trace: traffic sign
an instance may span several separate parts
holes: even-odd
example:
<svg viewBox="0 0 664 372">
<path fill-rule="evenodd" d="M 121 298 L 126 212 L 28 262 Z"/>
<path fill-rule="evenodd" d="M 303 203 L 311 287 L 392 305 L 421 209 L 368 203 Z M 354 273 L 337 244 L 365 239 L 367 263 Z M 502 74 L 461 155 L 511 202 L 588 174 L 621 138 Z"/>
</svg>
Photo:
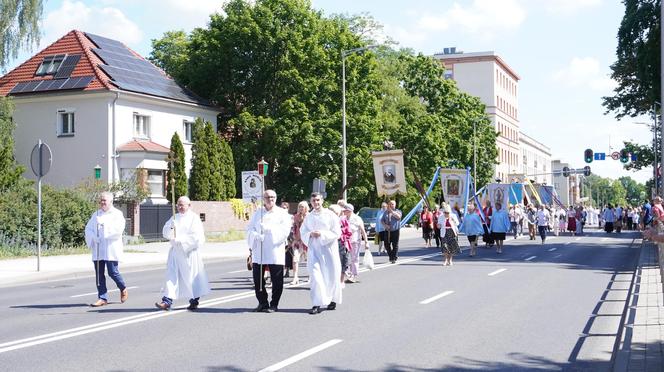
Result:
<svg viewBox="0 0 664 372">
<path fill-rule="evenodd" d="M 604 153 L 594 153 L 594 160 L 605 160 L 606 154 Z"/>
<path fill-rule="evenodd" d="M 34 174 L 38 177 L 42 177 L 46 175 L 49 171 L 52 163 L 52 154 L 50 149 L 48 145 L 39 140 L 38 144 L 34 147 L 31 153 L 30 163 Z"/>
<path fill-rule="evenodd" d="M 620 157 L 620 153 L 618 152 L 614 152 L 611 154 L 611 158 L 614 160 L 618 160 Z"/>
</svg>

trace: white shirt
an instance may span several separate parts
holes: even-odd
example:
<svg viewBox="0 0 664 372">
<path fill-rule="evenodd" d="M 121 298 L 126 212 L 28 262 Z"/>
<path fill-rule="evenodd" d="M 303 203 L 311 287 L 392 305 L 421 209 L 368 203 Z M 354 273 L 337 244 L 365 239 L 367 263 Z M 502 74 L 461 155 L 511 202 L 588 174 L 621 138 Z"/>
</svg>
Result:
<svg viewBox="0 0 664 372">
<path fill-rule="evenodd" d="M 85 238 L 87 246 L 92 250 L 92 261 L 102 260 L 109 261 L 120 261 L 123 253 L 123 246 L 122 237 L 125 227 L 125 219 L 121 211 L 112 206 L 105 213 L 101 208 L 92 215 L 85 228 Z"/>
<path fill-rule="evenodd" d="M 263 206 L 254 213 L 247 228 L 247 234 L 248 243 L 252 256 L 252 262 L 260 264 L 270 264 L 285 265 L 285 244 L 290 232 L 292 218 L 285 210 L 274 205 L 268 212 Z"/>
</svg>

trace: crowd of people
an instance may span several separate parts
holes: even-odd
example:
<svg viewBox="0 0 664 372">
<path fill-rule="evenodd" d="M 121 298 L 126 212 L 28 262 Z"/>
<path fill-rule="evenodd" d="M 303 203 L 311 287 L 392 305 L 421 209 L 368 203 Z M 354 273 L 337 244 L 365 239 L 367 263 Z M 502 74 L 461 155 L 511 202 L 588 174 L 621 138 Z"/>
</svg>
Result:
<svg viewBox="0 0 664 372">
<path fill-rule="evenodd" d="M 306 261 L 309 280 L 311 307 L 310 314 L 319 314 L 323 309 L 334 310 L 342 301 L 342 290 L 347 283 L 359 283 L 360 250 L 369 255 L 369 239 L 362 218 L 356 214 L 354 206 L 343 199 L 323 209 L 323 195 L 313 192 L 309 201 L 300 202 L 294 215 L 288 213 L 288 203 L 276 204 L 277 196 L 274 190 L 266 190 L 263 195 L 263 203 L 252 216 L 247 227 L 247 240 L 257 306 L 253 311 L 270 313 L 278 311 L 285 279 L 293 272 L 292 285 L 299 284 L 299 263 Z M 660 196 L 637 207 L 607 206 L 600 211 L 582 206 L 563 208 L 515 204 L 505 208 L 498 202 L 478 207 L 470 201 L 465 214 L 447 204 L 423 207 L 418 221 L 426 247 L 432 247 L 432 240 L 444 257 L 443 266 L 453 266 L 453 257 L 461 252 L 458 241 L 459 233 L 465 234 L 470 244 L 469 257 L 475 257 L 480 236 L 487 248 L 496 247 L 496 253 L 501 254 L 508 234 L 516 238 L 522 235 L 526 225 L 530 240 L 535 240 L 538 233 L 543 245 L 550 230 L 555 235 L 564 234 L 581 235 L 586 224 L 596 225 L 608 233 L 625 230 L 644 230 L 644 237 L 664 242 L 664 237 L 650 227 L 664 224 L 664 210 Z M 210 293 L 209 282 L 199 249 L 206 243 L 203 225 L 198 215 L 190 210 L 191 202 L 185 195 L 177 200 L 177 213 L 163 226 L 163 237 L 170 242 L 170 246 L 161 300 L 154 304 L 158 309 L 169 310 L 177 298 L 189 299 L 189 310 L 197 310 L 201 297 Z M 106 192 L 101 194 L 99 201 L 100 208 L 91 217 L 85 228 L 86 243 L 91 249 L 98 295 L 93 307 L 106 306 L 108 302 L 105 270 L 120 290 L 120 300 L 124 303 L 128 297 L 127 287 L 118 266 L 123 250 L 122 239 L 125 223 L 123 214 L 113 206 L 113 194 Z M 393 200 L 382 203 L 376 219 L 376 239 L 379 254 L 386 251 L 390 263 L 395 264 L 399 258 L 399 239 L 403 216 Z M 271 282 L 271 299 L 266 289 L 267 276 Z"/>
</svg>

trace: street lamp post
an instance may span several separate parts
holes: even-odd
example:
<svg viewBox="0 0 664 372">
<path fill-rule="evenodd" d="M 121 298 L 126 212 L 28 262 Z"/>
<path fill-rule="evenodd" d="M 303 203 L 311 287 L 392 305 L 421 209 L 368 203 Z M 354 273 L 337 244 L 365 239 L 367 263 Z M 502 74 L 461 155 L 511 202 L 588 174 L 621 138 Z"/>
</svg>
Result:
<svg viewBox="0 0 664 372">
<path fill-rule="evenodd" d="M 476 141 L 476 120 L 473 120 L 473 171 L 474 173 L 473 178 L 474 192 L 477 192 L 476 184 L 477 178 L 477 164 L 476 160 L 477 156 Z"/>
<path fill-rule="evenodd" d="M 345 74 L 345 60 L 348 55 L 366 50 L 375 48 L 377 45 L 368 45 L 370 46 L 356 48 L 348 50 L 342 50 L 341 54 L 342 58 L 342 179 L 343 199 L 347 201 L 347 153 L 346 130 L 346 109 L 345 86 L 346 81 Z"/>
</svg>

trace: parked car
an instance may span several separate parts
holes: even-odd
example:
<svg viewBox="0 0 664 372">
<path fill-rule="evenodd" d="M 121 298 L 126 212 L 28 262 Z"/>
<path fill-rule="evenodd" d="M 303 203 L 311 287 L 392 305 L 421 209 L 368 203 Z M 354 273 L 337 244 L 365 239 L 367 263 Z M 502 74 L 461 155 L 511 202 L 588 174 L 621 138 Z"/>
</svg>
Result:
<svg viewBox="0 0 664 372">
<path fill-rule="evenodd" d="M 363 219 L 365 231 L 370 238 L 374 237 L 376 232 L 376 223 L 377 223 L 376 219 L 380 208 L 375 208 L 363 207 L 358 211 L 358 215 Z"/>
</svg>

